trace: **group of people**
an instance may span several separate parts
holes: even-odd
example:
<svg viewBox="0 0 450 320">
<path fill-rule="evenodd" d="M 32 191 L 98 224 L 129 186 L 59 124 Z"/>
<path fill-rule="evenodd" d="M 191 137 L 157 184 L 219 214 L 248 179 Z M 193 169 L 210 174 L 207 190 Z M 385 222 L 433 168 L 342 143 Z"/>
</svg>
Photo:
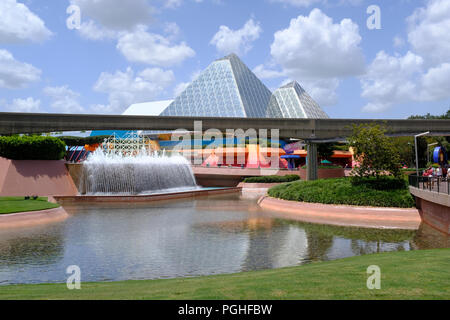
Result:
<svg viewBox="0 0 450 320">
<path fill-rule="evenodd" d="M 441 180 L 445 180 L 450 179 L 450 171 L 448 167 L 439 167 L 435 168 L 430 166 L 428 169 L 424 170 L 423 175 L 424 177 L 437 178 Z"/>
</svg>

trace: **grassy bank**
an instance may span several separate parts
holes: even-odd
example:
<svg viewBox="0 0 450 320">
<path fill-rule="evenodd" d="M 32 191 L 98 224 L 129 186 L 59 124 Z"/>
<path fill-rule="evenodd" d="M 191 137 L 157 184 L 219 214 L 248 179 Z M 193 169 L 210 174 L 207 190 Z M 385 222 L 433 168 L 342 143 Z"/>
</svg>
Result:
<svg viewBox="0 0 450 320">
<path fill-rule="evenodd" d="M 56 208 L 60 205 L 48 202 L 48 198 L 44 197 L 40 197 L 35 200 L 32 199 L 26 200 L 22 197 L 0 197 L 0 214 L 7 214 L 12 213 L 32 211 L 36 211 L 54 208 Z"/>
<path fill-rule="evenodd" d="M 410 208 L 414 206 L 414 200 L 407 188 L 387 190 L 381 190 L 372 188 L 368 185 L 353 185 L 349 178 L 340 178 L 338 179 L 328 179 L 312 181 L 299 181 L 276 186 L 269 189 L 268 194 L 272 197 L 286 200 L 328 204 L 354 205 L 361 206 L 390 207 Z"/>
<path fill-rule="evenodd" d="M 0 299 L 450 299 L 450 249 L 436 249 L 405 252 L 395 252 L 361 256 L 326 262 L 319 262 L 297 267 L 251 272 L 236 274 L 183 279 L 127 281 L 103 283 L 81 283 L 81 290 L 68 290 L 64 284 L 23 285 L 1 286 Z M 367 290 L 366 283 L 368 275 L 366 271 L 369 265 L 378 265 L 381 270 L 381 290 Z"/>
</svg>

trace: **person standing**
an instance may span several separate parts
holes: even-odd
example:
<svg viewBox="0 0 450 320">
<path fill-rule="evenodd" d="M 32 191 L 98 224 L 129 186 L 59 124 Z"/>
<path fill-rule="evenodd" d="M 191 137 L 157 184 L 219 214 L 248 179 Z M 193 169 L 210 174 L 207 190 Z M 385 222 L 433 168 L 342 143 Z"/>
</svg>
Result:
<svg viewBox="0 0 450 320">
<path fill-rule="evenodd" d="M 436 183 L 439 184 L 442 179 L 442 176 L 443 172 L 441 167 L 437 167 L 439 168 L 436 168 Z"/>
</svg>

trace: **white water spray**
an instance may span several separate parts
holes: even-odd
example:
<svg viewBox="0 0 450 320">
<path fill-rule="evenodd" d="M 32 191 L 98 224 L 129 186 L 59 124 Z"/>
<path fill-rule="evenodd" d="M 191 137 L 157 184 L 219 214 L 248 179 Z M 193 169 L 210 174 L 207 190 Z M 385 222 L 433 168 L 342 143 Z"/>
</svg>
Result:
<svg viewBox="0 0 450 320">
<path fill-rule="evenodd" d="M 171 191 L 180 191 L 197 189 L 195 178 L 189 161 L 180 155 L 166 156 L 165 152 L 159 153 L 157 152 L 149 153 L 145 150 L 140 151 L 136 156 L 124 156 L 120 154 L 108 153 L 99 148 L 89 156 L 87 160 L 83 163 L 83 170 L 80 185 L 81 193 L 89 195 L 128 195 L 147 194 Z"/>
</svg>

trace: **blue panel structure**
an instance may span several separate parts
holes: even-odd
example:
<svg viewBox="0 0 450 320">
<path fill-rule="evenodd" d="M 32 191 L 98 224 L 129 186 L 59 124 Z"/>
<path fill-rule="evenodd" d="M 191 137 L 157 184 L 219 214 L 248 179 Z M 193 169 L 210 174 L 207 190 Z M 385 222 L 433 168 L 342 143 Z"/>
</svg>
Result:
<svg viewBox="0 0 450 320">
<path fill-rule="evenodd" d="M 437 147 L 434 149 L 433 156 L 433 162 L 439 164 L 443 165 L 447 164 L 448 160 L 448 156 L 446 151 L 444 147 Z"/>
</svg>

